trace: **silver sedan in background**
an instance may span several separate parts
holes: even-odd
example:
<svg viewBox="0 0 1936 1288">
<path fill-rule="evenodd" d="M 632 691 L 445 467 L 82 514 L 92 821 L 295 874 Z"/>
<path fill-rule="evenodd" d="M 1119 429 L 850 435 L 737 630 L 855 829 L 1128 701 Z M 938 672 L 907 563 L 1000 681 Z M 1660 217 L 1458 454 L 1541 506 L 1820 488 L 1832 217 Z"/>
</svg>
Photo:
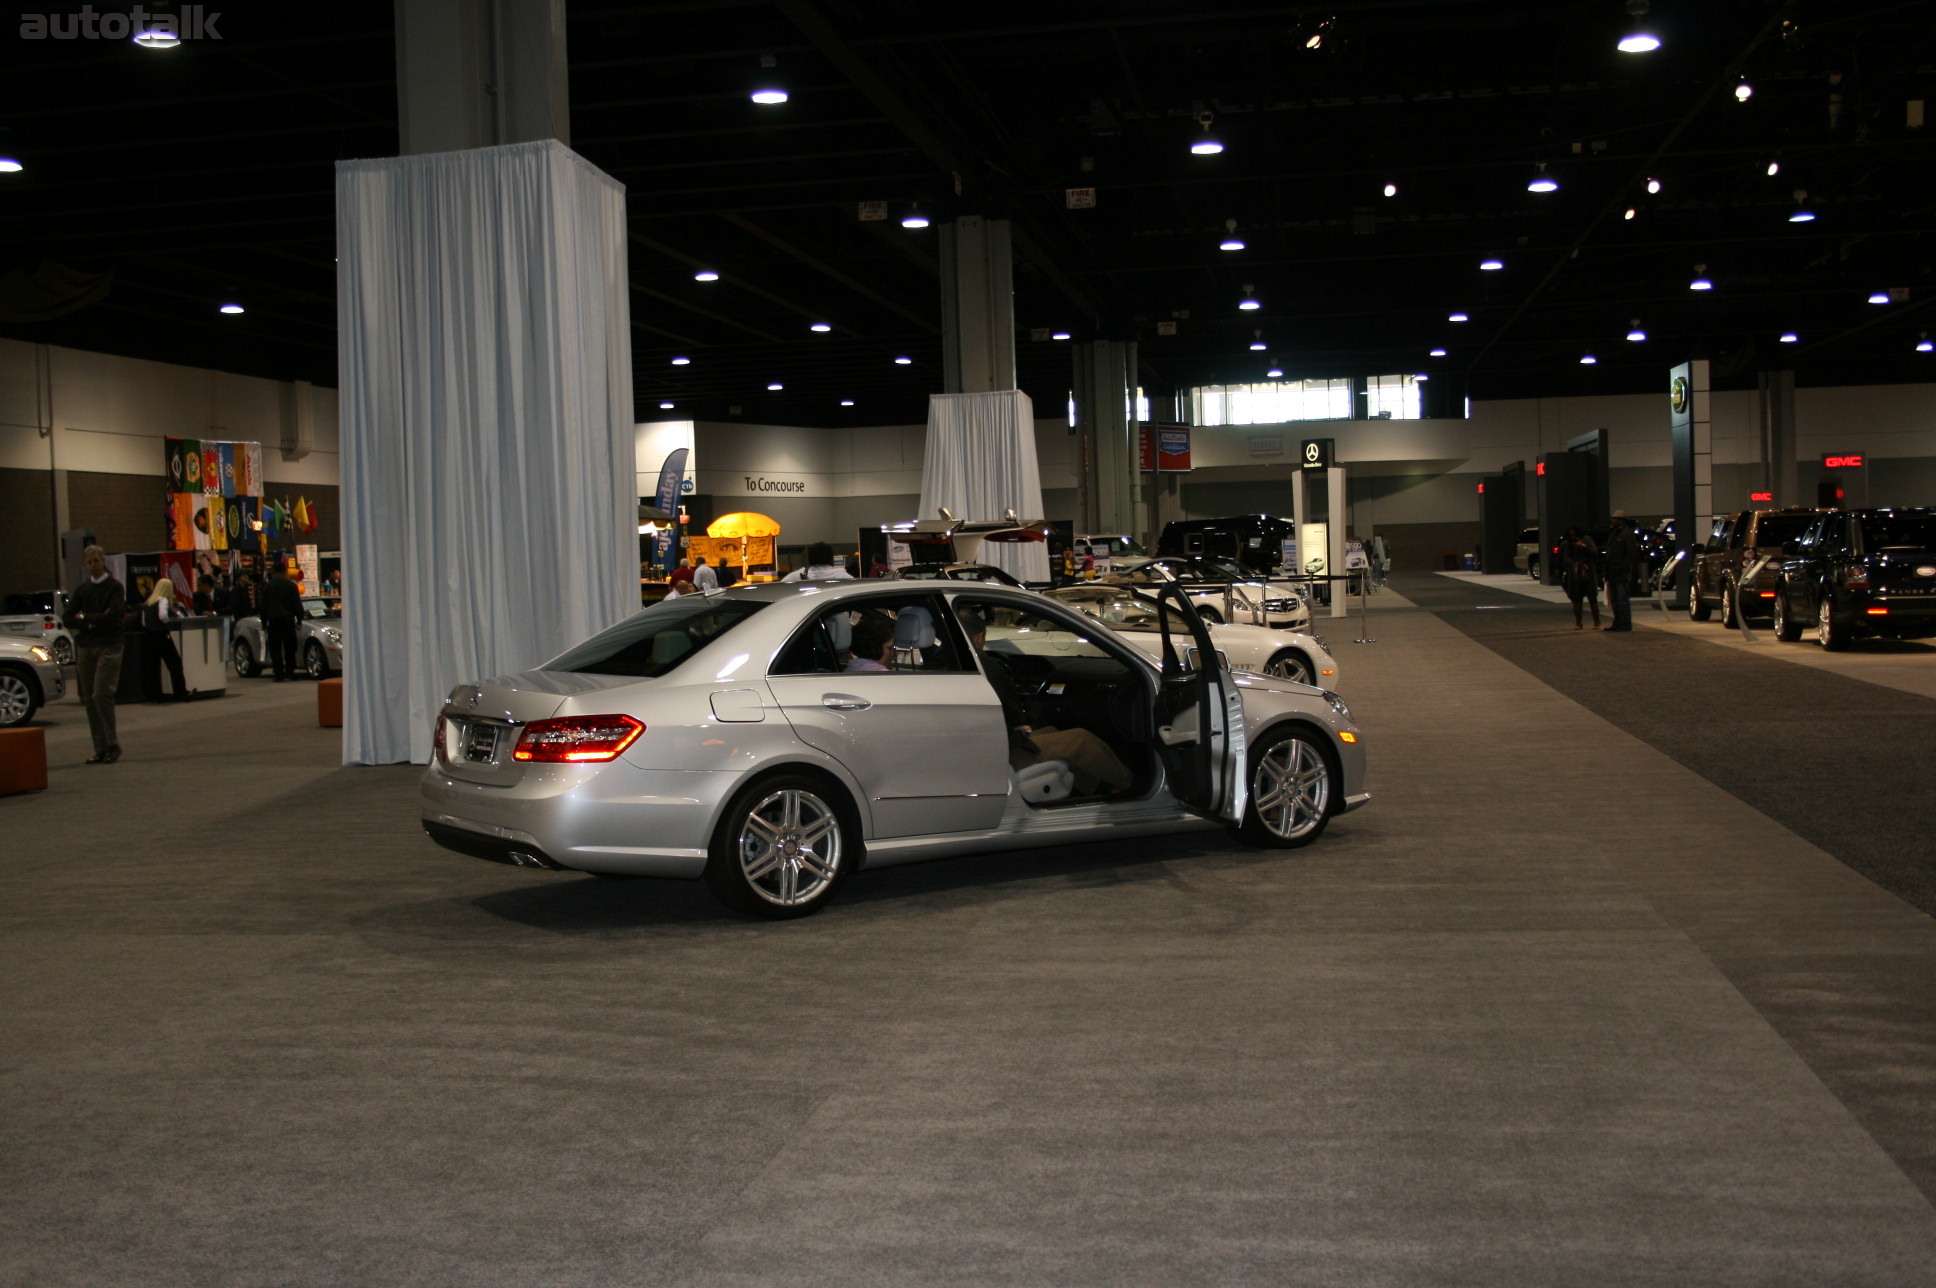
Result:
<svg viewBox="0 0 1936 1288">
<path fill-rule="evenodd" d="M 1321 689 L 1223 668 L 1211 636 L 1179 587 L 1157 589 L 1163 645 L 1159 662 L 1074 609 L 1031 592 L 980 583 L 875 581 L 757 585 L 685 596 L 650 607 L 533 670 L 455 686 L 434 722 L 432 760 L 420 784 L 422 826 L 436 842 L 467 855 L 539 869 L 703 879 L 729 907 L 763 917 L 797 917 L 823 908 L 854 871 L 941 856 L 1222 827 L 1256 846 L 1297 847 L 1317 839 L 1330 818 L 1368 800 L 1361 737 L 1343 700 Z M 1025 703 L 1032 733 L 1070 750 L 1057 759 L 1013 725 L 1015 706 Z M 1131 780 L 1105 789 L 1084 766 L 1115 763 Z"/>
<path fill-rule="evenodd" d="M 51 648 L 39 641 L 0 637 L 0 728 L 10 728 L 29 722 L 41 706 L 62 696 L 65 690 L 64 674 Z"/>
<path fill-rule="evenodd" d="M 302 600 L 304 616 L 297 626 L 297 666 L 313 679 L 323 679 L 343 670 L 343 641 L 340 598 L 304 596 Z M 251 677 L 260 673 L 269 662 L 265 636 L 260 617 L 248 616 L 235 621 L 230 648 L 230 660 L 239 677 Z"/>
</svg>

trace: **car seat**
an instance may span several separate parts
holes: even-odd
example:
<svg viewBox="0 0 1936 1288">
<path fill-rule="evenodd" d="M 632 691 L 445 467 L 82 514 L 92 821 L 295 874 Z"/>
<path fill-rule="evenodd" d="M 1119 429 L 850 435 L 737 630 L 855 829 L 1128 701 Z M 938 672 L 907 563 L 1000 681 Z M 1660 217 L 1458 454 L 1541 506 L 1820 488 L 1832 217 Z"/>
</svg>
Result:
<svg viewBox="0 0 1936 1288">
<path fill-rule="evenodd" d="M 1074 772 L 1065 760 L 1056 759 L 1042 761 L 1014 772 L 1016 790 L 1031 804 L 1041 804 L 1065 799 L 1072 793 L 1074 786 Z"/>
<path fill-rule="evenodd" d="M 937 640 L 931 612 L 925 606 L 909 605 L 900 609 L 896 617 L 893 641 L 892 664 L 896 669 L 919 669 L 926 665 L 926 651 L 936 647 Z"/>
</svg>

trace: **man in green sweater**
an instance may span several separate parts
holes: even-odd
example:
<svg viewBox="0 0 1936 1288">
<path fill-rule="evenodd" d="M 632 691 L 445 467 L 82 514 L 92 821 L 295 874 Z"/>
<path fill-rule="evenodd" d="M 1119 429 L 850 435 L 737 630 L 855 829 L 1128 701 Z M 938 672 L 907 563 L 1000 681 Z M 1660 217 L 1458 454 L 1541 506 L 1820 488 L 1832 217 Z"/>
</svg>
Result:
<svg viewBox="0 0 1936 1288">
<path fill-rule="evenodd" d="M 105 553 L 99 545 L 90 545 L 82 552 L 87 577 L 70 596 L 64 623 L 75 632 L 78 695 L 87 713 L 95 752 L 86 763 L 113 763 L 121 756 L 116 726 L 115 703 L 123 657 L 123 633 L 127 607 L 125 591 L 121 583 L 108 572 Z"/>
</svg>

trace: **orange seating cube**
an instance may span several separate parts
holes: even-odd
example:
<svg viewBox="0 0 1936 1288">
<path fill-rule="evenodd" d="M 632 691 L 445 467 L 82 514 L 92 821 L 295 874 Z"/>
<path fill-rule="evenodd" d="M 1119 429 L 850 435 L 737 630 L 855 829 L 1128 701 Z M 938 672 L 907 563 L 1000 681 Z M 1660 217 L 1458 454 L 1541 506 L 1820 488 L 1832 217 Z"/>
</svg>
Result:
<svg viewBox="0 0 1936 1288">
<path fill-rule="evenodd" d="M 44 730 L 38 726 L 0 730 L 0 795 L 45 790 L 49 785 Z"/>
<path fill-rule="evenodd" d="M 343 723 L 342 679 L 338 676 L 319 681 L 317 695 L 319 725 L 323 727 L 341 727 Z"/>
</svg>

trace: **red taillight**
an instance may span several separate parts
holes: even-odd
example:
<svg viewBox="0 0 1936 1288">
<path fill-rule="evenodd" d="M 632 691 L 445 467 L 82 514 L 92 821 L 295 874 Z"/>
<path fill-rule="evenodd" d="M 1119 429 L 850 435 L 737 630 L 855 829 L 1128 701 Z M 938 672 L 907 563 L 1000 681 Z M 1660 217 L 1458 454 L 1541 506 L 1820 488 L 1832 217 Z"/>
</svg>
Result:
<svg viewBox="0 0 1936 1288">
<path fill-rule="evenodd" d="M 516 761 L 550 763 L 604 762 L 616 758 L 646 729 L 644 724 L 626 714 L 566 717 L 537 721 L 525 726 L 513 755 Z"/>
<path fill-rule="evenodd" d="M 1760 598 L 1769 599 L 1775 598 L 1776 592 L 1771 590 L 1759 592 Z"/>
<path fill-rule="evenodd" d="M 440 715 L 435 722 L 433 745 L 433 751 L 436 758 L 440 761 L 447 761 L 445 732 L 446 720 Z"/>
<path fill-rule="evenodd" d="M 1866 614 L 1879 616 L 1888 614 L 1890 610 L 1886 607 L 1870 607 L 1865 610 Z"/>
</svg>

